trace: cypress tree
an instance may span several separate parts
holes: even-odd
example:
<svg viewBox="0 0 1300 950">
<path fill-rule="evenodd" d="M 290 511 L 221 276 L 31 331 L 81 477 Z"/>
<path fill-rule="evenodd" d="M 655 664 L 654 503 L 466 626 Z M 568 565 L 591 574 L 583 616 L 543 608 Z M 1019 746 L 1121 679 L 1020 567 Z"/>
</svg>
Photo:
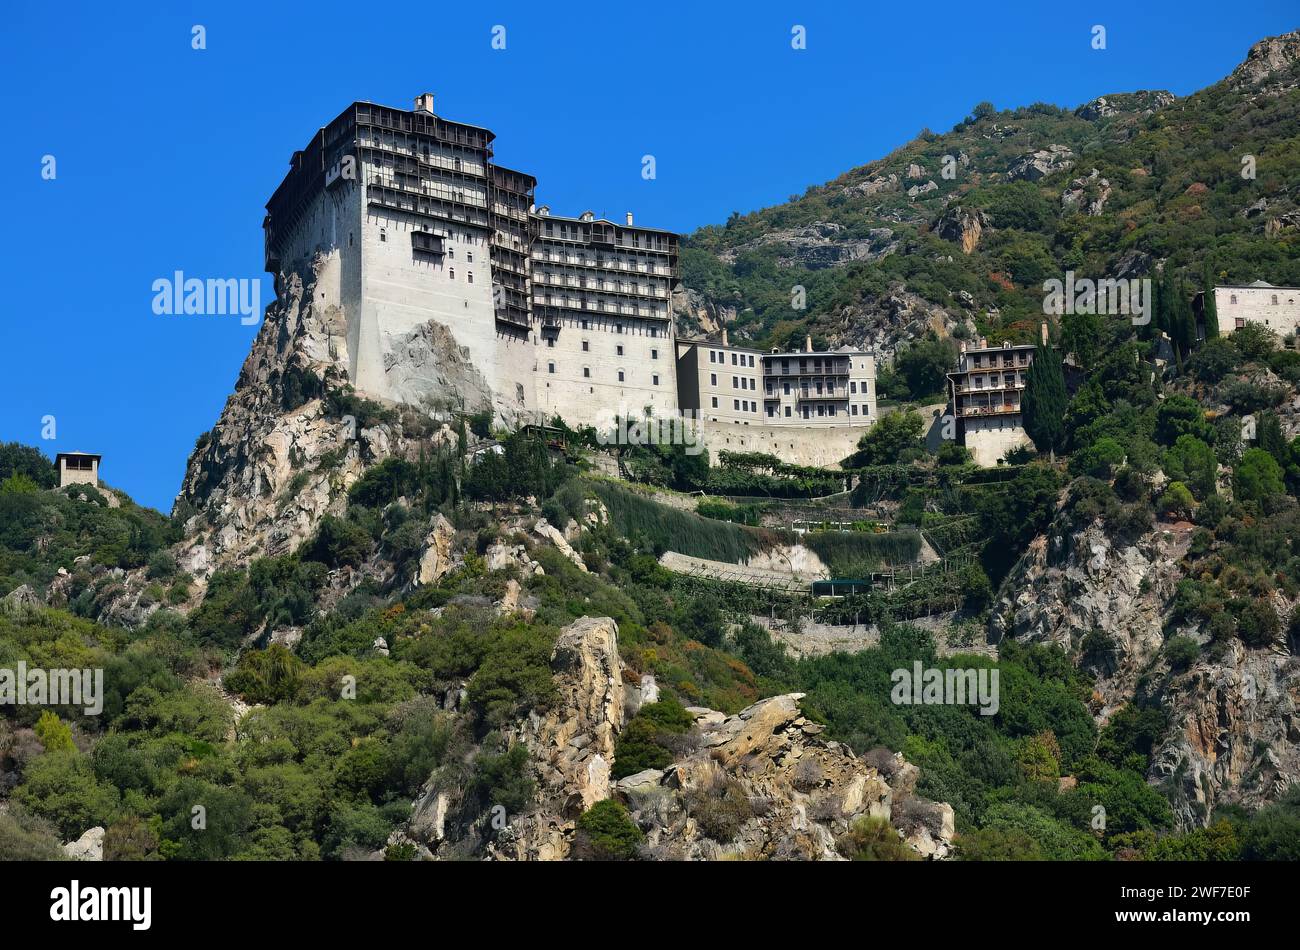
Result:
<svg viewBox="0 0 1300 950">
<path fill-rule="evenodd" d="M 1218 336 L 1217 307 L 1214 294 L 1214 283 L 1210 267 L 1206 264 L 1203 273 L 1202 288 L 1204 293 L 1203 300 L 1203 317 L 1205 325 L 1205 336 L 1207 340 L 1212 339 Z"/>
<path fill-rule="evenodd" d="M 1040 343 L 1036 348 L 1034 360 L 1029 368 L 1022 404 L 1025 430 L 1040 452 L 1054 453 L 1056 447 L 1061 444 L 1064 432 L 1063 420 L 1068 401 L 1060 356 L 1054 348 Z"/>
</svg>

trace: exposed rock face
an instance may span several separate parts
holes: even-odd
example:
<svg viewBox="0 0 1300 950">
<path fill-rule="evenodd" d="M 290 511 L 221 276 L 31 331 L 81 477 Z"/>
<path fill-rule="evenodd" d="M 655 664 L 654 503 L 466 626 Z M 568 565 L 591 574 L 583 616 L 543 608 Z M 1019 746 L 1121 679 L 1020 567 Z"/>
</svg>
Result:
<svg viewBox="0 0 1300 950">
<path fill-rule="evenodd" d="M 1063 210 L 1067 212 L 1082 210 L 1089 216 L 1099 216 L 1103 211 L 1106 203 L 1111 196 L 1112 190 L 1109 180 L 1099 176 L 1098 170 L 1093 168 L 1088 176 L 1074 179 L 1062 194 L 1061 198 Z"/>
<path fill-rule="evenodd" d="M 1070 168 L 1073 164 L 1073 152 L 1067 145 L 1053 144 L 1044 149 L 1037 150 L 1015 161 L 1007 170 L 1007 179 L 1012 180 L 1036 181 L 1053 173 Z"/>
<path fill-rule="evenodd" d="M 421 585 L 433 584 L 452 569 L 454 565 L 452 546 L 456 532 L 447 518 L 439 512 L 434 517 L 418 562 L 417 583 Z"/>
<path fill-rule="evenodd" d="M 690 337 L 701 334 L 714 335 L 719 334 L 724 326 L 734 321 L 737 315 L 735 307 L 717 303 L 696 290 L 685 290 L 673 294 L 672 307 L 679 336 Z"/>
<path fill-rule="evenodd" d="M 1275 800 L 1300 778 L 1300 659 L 1273 651 L 1249 650 L 1234 640 L 1226 656 L 1212 661 L 1202 659 L 1185 674 L 1171 680 L 1163 699 L 1174 714 L 1174 726 L 1156 753 L 1151 779 L 1159 779 L 1170 787 L 1176 816 L 1183 827 L 1204 824 L 1212 809 L 1219 804 L 1241 803 L 1251 808 Z"/>
<path fill-rule="evenodd" d="M 1113 667 L 1100 669 L 1099 691 L 1110 709 L 1122 704 L 1131 696 L 1137 677 L 1164 644 L 1164 608 L 1182 574 L 1178 564 L 1190 544 L 1191 525 L 1158 529 L 1133 544 L 1115 543 L 1097 523 L 1073 533 L 1055 530 L 1036 538 L 1003 588 L 1004 594 L 994 607 L 990 625 L 995 636 L 1053 643 L 1072 653 L 1085 635 L 1097 629 L 1113 637 L 1120 657 Z"/>
<path fill-rule="evenodd" d="M 347 385 L 346 323 L 342 309 L 322 288 L 327 270 L 339 266 L 336 259 L 318 257 L 309 272 L 281 275 L 278 298 L 271 306 L 216 427 L 199 441 L 189 461 L 180 498 L 196 510 L 177 555 L 181 567 L 203 581 L 217 567 L 241 566 L 256 556 L 286 554 L 308 537 L 324 514 L 341 514 L 346 506 L 345 491 L 369 465 L 392 455 L 414 453 L 417 442 L 427 449 L 452 443 L 455 433 L 423 416 L 390 410 L 391 421 L 373 422 L 331 413 L 323 395 Z M 399 379 L 466 385 L 453 358 L 439 375 L 430 354 L 440 338 L 439 327 L 413 331 L 407 349 L 411 364 L 391 368 Z M 408 431 L 407 422 L 414 422 L 418 431 Z"/>
<path fill-rule="evenodd" d="M 1075 115 L 1089 121 L 1097 121 L 1127 114 L 1139 117 L 1145 117 L 1175 101 L 1176 97 L 1172 93 L 1162 90 L 1150 91 L 1143 90 L 1130 93 L 1122 93 L 1099 97 L 1075 109 Z"/>
<path fill-rule="evenodd" d="M 583 617 L 562 630 L 552 653 L 552 668 L 560 698 L 552 710 L 534 714 L 520 725 L 518 739 L 528 745 L 536 764 L 539 807 L 536 812 L 514 819 L 489 847 L 489 853 L 496 858 L 523 860 L 553 860 L 567 857 L 577 816 L 596 802 L 609 797 L 615 737 L 624 724 L 625 699 L 622 666 L 617 647 L 617 626 L 612 619 Z"/>
<path fill-rule="evenodd" d="M 933 231 L 938 237 L 960 244 L 963 254 L 971 254 L 979 244 L 983 234 L 990 224 L 988 217 L 982 210 L 966 208 L 954 205 L 945 211 L 934 224 Z"/>
<path fill-rule="evenodd" d="M 784 249 L 777 262 L 786 267 L 802 266 L 811 269 L 819 269 L 862 261 L 877 260 L 893 252 L 897 246 L 892 228 L 883 227 L 870 229 L 863 238 L 851 236 L 843 226 L 832 222 L 816 222 L 803 227 L 769 231 L 754 241 L 723 251 L 719 258 L 732 264 L 739 256 L 747 251 L 770 245 L 780 245 Z"/>
<path fill-rule="evenodd" d="M 89 829 L 80 836 L 76 841 L 63 844 L 63 850 L 69 859 L 80 861 L 102 861 L 103 857 L 105 830 L 101 825 Z"/>
<path fill-rule="evenodd" d="M 892 787 L 878 770 L 840 744 L 817 738 L 823 728 L 802 716 L 799 707 L 800 693 L 768 698 L 728 718 L 712 710 L 694 709 L 702 747 L 661 771 L 651 770 L 621 780 L 614 789 L 646 833 L 646 850 L 653 856 L 692 860 L 745 859 L 839 860 L 836 840 L 858 819 L 872 816 L 889 819 L 896 794 L 910 795 L 910 789 Z M 918 811 L 940 817 L 919 823 L 917 832 L 904 838 L 926 857 L 945 857 L 949 853 L 953 832 L 950 806 L 918 803 Z M 736 824 L 720 833 L 708 804 L 723 797 L 741 805 Z"/>
<path fill-rule="evenodd" d="M 1161 653 L 1170 626 L 1170 607 L 1194 528 L 1182 522 L 1161 525 L 1131 543 L 1110 538 L 1096 523 L 1071 532 L 1058 525 L 1031 545 L 1003 586 L 1004 595 L 993 607 L 990 633 L 995 639 L 1007 636 L 1057 644 L 1078 657 L 1084 636 L 1095 631 L 1109 637 L 1114 652 L 1098 657 L 1079 657 L 1097 674 L 1095 711 L 1102 722 L 1141 689 L 1170 713 L 1170 729 L 1158 747 L 1148 779 L 1170 790 L 1178 823 L 1184 828 L 1206 823 L 1214 806 L 1237 802 L 1253 807 L 1276 799 L 1287 786 L 1300 780 L 1300 661 L 1274 649 L 1247 649 L 1237 640 L 1222 658 L 1205 654 L 1184 673 L 1171 672 Z M 1193 626 L 1169 631 L 1208 643 L 1209 635 Z"/>
<path fill-rule="evenodd" d="M 1275 91 L 1279 93 L 1296 86 L 1297 80 L 1293 74 L 1287 75 L 1295 64 L 1300 61 L 1300 31 L 1295 31 L 1262 40 L 1252 46 L 1245 60 L 1228 76 L 1228 82 L 1236 89 L 1258 84 L 1267 79 L 1276 77 L 1278 87 Z"/>
<path fill-rule="evenodd" d="M 847 345 L 857 348 L 875 350 L 879 359 L 890 359 L 899 346 L 923 337 L 931 331 L 941 337 L 951 336 L 953 327 L 967 320 L 960 310 L 941 308 L 912 292 L 904 290 L 899 286 L 884 294 L 867 297 L 862 303 L 842 308 L 838 314 L 839 326 L 829 335 L 832 347 Z"/>
<path fill-rule="evenodd" d="M 533 714 L 516 735 L 532 752 L 538 789 L 536 810 L 513 819 L 486 848 L 490 858 L 516 860 L 561 859 L 570 856 L 578 816 L 593 804 L 614 794 L 625 802 L 646 835 L 647 856 L 707 860 L 729 857 L 839 859 L 835 840 L 862 816 L 890 817 L 893 802 L 911 798 L 917 771 L 898 755 L 889 760 L 888 776 L 841 744 L 819 739 L 822 727 L 805 718 L 799 710 L 800 693 L 767 698 L 733 716 L 702 708 L 691 708 L 696 725 L 681 754 L 666 769 L 650 769 L 611 783 L 616 734 L 622 729 L 629 699 L 651 702 L 659 695 L 653 680 L 629 691 L 617 647 L 617 627 L 610 618 L 581 618 L 560 633 L 551 661 L 560 699 L 551 709 Z M 953 832 L 950 807 L 918 802 L 905 839 L 927 857 L 948 855 Z M 447 808 L 431 790 L 417 806 L 411 827 L 426 840 L 440 838 Z M 745 813 L 726 842 L 703 810 L 719 795 L 730 796 Z"/>
</svg>

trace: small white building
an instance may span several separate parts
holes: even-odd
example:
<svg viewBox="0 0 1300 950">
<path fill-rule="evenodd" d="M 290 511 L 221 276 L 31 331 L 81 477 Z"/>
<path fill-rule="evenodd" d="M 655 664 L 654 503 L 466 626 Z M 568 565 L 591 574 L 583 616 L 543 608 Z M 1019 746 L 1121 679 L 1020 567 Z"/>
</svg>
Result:
<svg viewBox="0 0 1300 950">
<path fill-rule="evenodd" d="M 1223 286 L 1213 289 L 1219 335 L 1226 336 L 1250 323 L 1258 323 L 1272 330 L 1280 337 L 1297 334 L 1300 330 L 1300 288 L 1273 286 L 1262 279 L 1245 286 Z"/>
<path fill-rule="evenodd" d="M 57 453 L 55 461 L 58 471 L 60 488 L 75 484 L 87 484 L 98 488 L 99 480 L 98 472 L 102 455 L 79 452 Z"/>
</svg>

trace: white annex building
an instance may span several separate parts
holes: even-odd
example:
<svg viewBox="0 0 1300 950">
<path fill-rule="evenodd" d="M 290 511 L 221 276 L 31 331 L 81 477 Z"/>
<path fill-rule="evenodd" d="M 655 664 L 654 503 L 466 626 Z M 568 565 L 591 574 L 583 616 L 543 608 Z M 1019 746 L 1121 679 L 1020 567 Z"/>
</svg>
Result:
<svg viewBox="0 0 1300 950">
<path fill-rule="evenodd" d="M 1250 323 L 1256 323 L 1271 329 L 1281 337 L 1300 333 L 1300 288 L 1274 286 L 1261 279 L 1245 286 L 1219 286 L 1213 290 L 1219 335 L 1226 336 Z"/>
</svg>

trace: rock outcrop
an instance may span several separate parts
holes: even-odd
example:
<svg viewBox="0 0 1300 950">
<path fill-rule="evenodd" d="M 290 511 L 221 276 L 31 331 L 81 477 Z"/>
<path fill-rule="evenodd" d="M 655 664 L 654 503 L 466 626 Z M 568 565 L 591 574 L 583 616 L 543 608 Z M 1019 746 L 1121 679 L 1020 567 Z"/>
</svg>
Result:
<svg viewBox="0 0 1300 950">
<path fill-rule="evenodd" d="M 985 231 L 991 225 L 987 216 L 981 209 L 970 209 L 955 205 L 945 211 L 935 222 L 933 232 L 936 236 L 959 244 L 964 254 L 970 255 L 979 244 Z"/>
<path fill-rule="evenodd" d="M 1046 148 L 1037 150 L 1016 160 L 1007 170 L 1007 179 L 1014 180 L 1036 181 L 1056 172 L 1070 168 L 1073 164 L 1073 152 L 1067 145 L 1053 144 Z"/>
<path fill-rule="evenodd" d="M 392 455 L 408 455 L 452 445 L 456 436 L 450 425 L 438 421 L 436 410 L 334 400 L 348 386 L 345 312 L 324 288 L 336 283 L 337 258 L 318 257 L 307 271 L 281 275 L 278 298 L 271 304 L 231 396 L 213 430 L 201 437 L 187 465 L 177 509 L 191 513 L 177 556 L 180 566 L 201 582 L 217 568 L 245 565 L 253 557 L 288 553 L 309 536 L 324 515 L 344 512 L 347 489 L 369 466 Z M 431 327 L 411 333 L 408 363 L 390 368 L 396 379 L 435 378 L 448 385 L 469 385 L 457 354 L 442 345 L 441 375 L 435 371 L 433 353 L 446 328 Z"/>
<path fill-rule="evenodd" d="M 639 690 L 626 686 L 614 622 L 608 618 L 583 618 L 566 627 L 556 642 L 551 663 L 560 700 L 522 722 L 514 738 L 530 749 L 537 787 L 536 808 L 511 820 L 486 847 L 489 858 L 513 860 L 554 860 L 572 856 L 578 816 L 597 802 L 613 796 L 624 802 L 645 835 L 645 857 L 694 860 L 743 859 L 841 859 L 837 843 L 856 821 L 869 817 L 889 818 L 897 802 L 910 803 L 900 814 L 899 836 L 923 857 L 944 858 L 950 853 L 953 831 L 951 807 L 914 798 L 917 770 L 897 755 L 874 765 L 844 745 L 821 738 L 823 727 L 802 715 L 797 692 L 763 700 L 732 716 L 700 707 L 690 708 L 695 724 L 674 761 L 664 769 L 648 769 L 612 782 L 616 737 L 624 726 L 627 707 L 658 698 L 658 686 L 643 679 Z M 413 835 L 441 837 L 449 805 L 431 790 L 417 806 L 410 830 Z"/>
<path fill-rule="evenodd" d="M 1178 626 L 1170 617 L 1176 585 L 1182 579 L 1193 526 L 1185 522 L 1164 523 L 1132 541 L 1114 538 L 1098 522 L 1070 530 L 1060 521 L 1034 542 L 1008 578 L 991 615 L 991 638 L 1009 637 L 1057 644 L 1097 674 L 1093 707 L 1099 724 L 1139 694 L 1168 710 L 1171 725 L 1157 747 L 1147 779 L 1169 794 L 1178 824 L 1184 829 L 1204 824 L 1218 804 L 1241 804 L 1252 807 L 1276 800 L 1300 775 L 1300 661 L 1278 649 L 1248 649 L 1234 639 L 1223 653 L 1207 650 L 1185 671 L 1172 671 L 1161 652 L 1168 636 L 1179 633 L 1208 647 L 1209 633 L 1192 626 Z M 1087 656 L 1083 638 L 1101 633 L 1105 649 Z"/>
</svg>

